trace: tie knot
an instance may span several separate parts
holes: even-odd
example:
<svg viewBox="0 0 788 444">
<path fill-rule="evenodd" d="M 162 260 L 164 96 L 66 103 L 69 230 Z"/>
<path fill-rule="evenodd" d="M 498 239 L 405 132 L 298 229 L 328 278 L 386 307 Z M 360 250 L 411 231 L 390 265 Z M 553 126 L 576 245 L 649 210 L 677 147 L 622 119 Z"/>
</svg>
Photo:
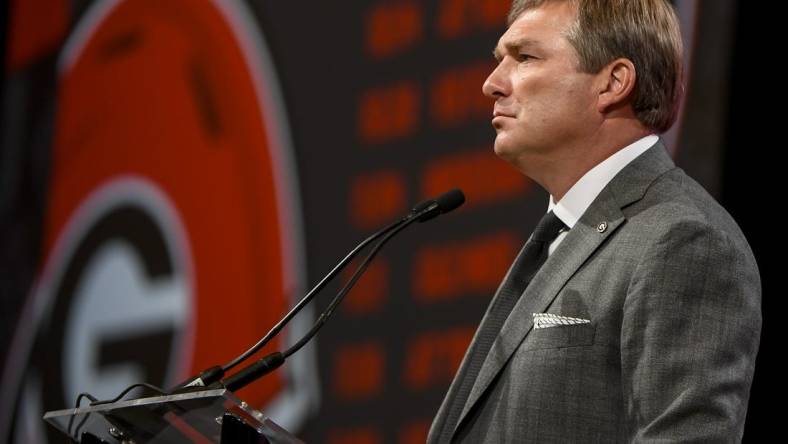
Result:
<svg viewBox="0 0 788 444">
<path fill-rule="evenodd" d="M 533 240 L 541 242 L 550 242 L 554 240 L 562 229 L 567 226 L 551 211 L 541 219 L 532 235 Z"/>
</svg>

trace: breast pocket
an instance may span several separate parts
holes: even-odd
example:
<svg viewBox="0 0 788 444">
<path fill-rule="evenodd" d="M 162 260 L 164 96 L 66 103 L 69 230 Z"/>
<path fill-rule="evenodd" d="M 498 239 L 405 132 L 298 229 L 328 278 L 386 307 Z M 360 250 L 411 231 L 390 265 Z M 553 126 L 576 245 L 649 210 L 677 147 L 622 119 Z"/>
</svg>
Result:
<svg viewBox="0 0 788 444">
<path fill-rule="evenodd" d="M 594 340 L 596 328 L 595 323 L 591 323 L 571 325 L 563 325 L 545 328 L 536 329 L 532 329 L 526 337 L 521 347 L 522 350 L 534 350 L 550 348 L 559 348 L 585 346 L 589 346 L 594 344 Z"/>
</svg>

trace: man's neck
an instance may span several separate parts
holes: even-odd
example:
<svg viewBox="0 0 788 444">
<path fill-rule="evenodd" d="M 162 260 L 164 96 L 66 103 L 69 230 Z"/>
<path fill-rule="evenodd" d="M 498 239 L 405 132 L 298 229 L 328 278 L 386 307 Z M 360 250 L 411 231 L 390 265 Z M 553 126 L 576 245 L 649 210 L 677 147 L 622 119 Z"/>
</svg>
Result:
<svg viewBox="0 0 788 444">
<path fill-rule="evenodd" d="M 539 184 L 558 202 L 580 178 L 597 165 L 623 148 L 648 135 L 652 132 L 644 128 L 633 129 L 629 131 L 623 131 L 610 137 L 589 138 L 589 142 L 578 146 L 566 147 L 559 151 L 551 152 L 549 156 L 527 159 L 520 159 L 518 167 L 523 173 Z"/>
</svg>

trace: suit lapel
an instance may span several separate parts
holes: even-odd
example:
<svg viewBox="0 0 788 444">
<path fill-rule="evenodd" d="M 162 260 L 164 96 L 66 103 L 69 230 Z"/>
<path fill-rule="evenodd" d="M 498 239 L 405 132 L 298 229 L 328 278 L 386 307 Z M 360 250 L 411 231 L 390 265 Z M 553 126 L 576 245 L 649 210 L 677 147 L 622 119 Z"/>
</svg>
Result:
<svg viewBox="0 0 788 444">
<path fill-rule="evenodd" d="M 531 330 L 533 325 L 532 313 L 540 313 L 546 310 L 566 283 L 606 239 L 613 235 L 626 219 L 621 209 L 642 198 L 648 187 L 658 176 L 675 167 L 663 145 L 659 142 L 629 164 L 605 187 L 535 276 L 507 319 L 484 362 L 461 414 L 457 425 L 461 425 L 465 417 Z"/>
<path fill-rule="evenodd" d="M 568 280 L 588 258 L 624 221 L 624 217 L 617 206 L 607 208 L 605 214 L 599 214 L 599 222 L 607 222 L 607 228 L 600 234 L 595 225 L 591 226 L 578 222 L 534 277 L 523 295 L 518 301 L 503 326 L 483 364 L 460 417 L 460 422 L 493 380 L 525 337 L 531 331 L 533 324 L 532 313 L 544 312 Z"/>
</svg>

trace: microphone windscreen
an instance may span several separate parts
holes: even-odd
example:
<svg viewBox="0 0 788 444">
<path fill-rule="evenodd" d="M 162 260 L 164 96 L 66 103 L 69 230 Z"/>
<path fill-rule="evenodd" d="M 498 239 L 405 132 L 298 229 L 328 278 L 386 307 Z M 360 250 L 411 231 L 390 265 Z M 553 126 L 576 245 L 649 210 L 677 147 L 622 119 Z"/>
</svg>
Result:
<svg viewBox="0 0 788 444">
<path fill-rule="evenodd" d="M 441 213 L 446 213 L 451 211 L 455 209 L 461 205 L 465 202 L 465 197 L 463 192 L 459 189 L 455 188 L 439 196 L 435 199 L 438 204 Z"/>
</svg>

